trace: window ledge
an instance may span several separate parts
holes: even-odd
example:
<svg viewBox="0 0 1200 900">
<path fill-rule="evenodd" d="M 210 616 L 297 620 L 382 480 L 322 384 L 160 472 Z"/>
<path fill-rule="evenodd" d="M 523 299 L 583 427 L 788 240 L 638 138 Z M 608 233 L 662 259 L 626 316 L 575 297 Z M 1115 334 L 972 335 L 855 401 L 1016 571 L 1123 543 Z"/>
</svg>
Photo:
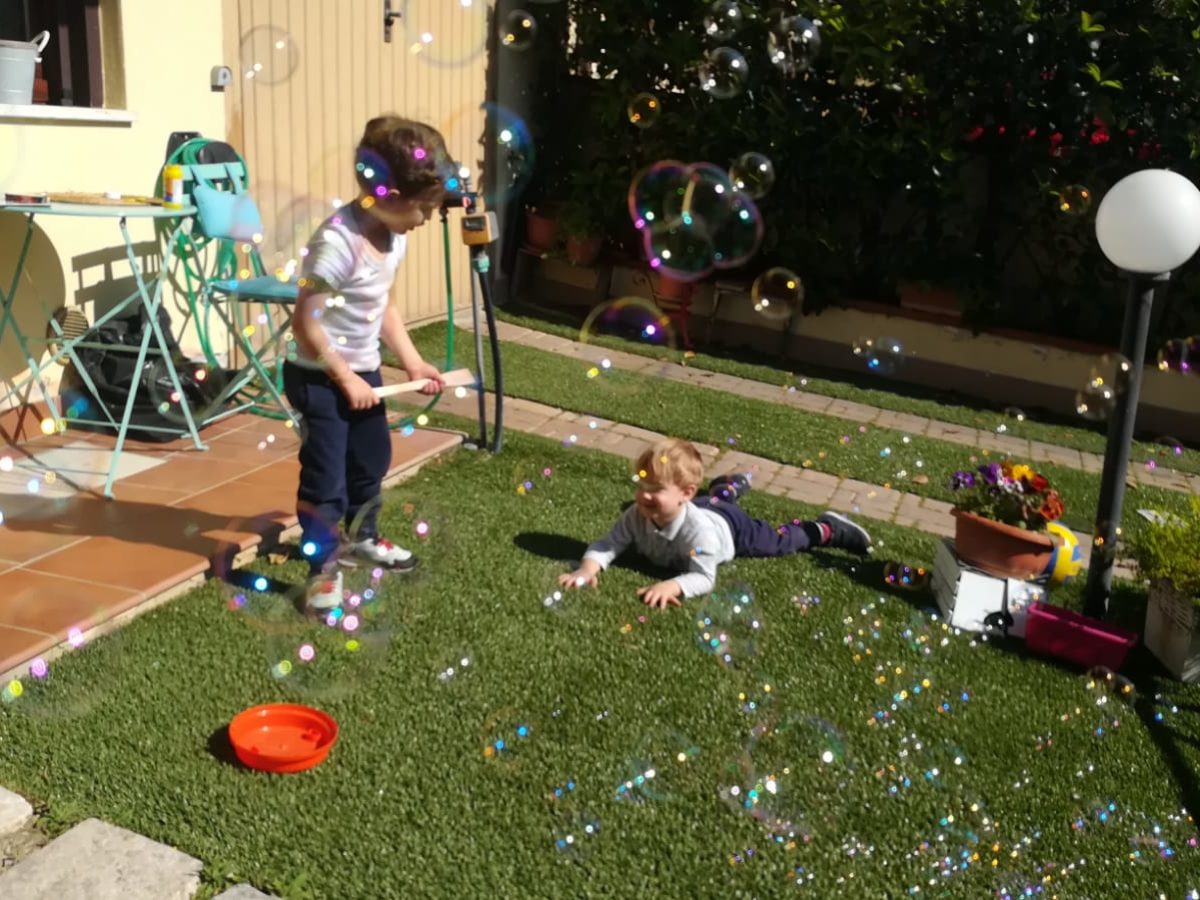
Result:
<svg viewBox="0 0 1200 900">
<path fill-rule="evenodd" d="M 136 121 L 136 114 L 126 110 L 34 104 L 26 105 L 0 104 L 0 121 L 17 122 L 35 122 L 74 124 L 126 125 Z"/>
</svg>

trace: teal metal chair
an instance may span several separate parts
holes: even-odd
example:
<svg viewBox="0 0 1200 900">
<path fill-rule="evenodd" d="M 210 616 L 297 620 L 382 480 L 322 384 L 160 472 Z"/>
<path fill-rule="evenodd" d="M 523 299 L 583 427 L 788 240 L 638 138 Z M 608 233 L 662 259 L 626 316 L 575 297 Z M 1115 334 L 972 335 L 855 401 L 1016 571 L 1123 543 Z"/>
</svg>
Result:
<svg viewBox="0 0 1200 900">
<path fill-rule="evenodd" d="M 243 411 L 288 421 L 299 430 L 300 420 L 283 398 L 282 366 L 286 359 L 285 337 L 299 290 L 296 278 L 282 279 L 267 272 L 258 248 L 262 240 L 262 219 L 248 190 L 248 172 L 245 162 L 227 145 L 220 146 L 237 161 L 201 162 L 203 149 L 215 143 L 199 137 L 179 147 L 169 161 L 183 166 L 186 201 L 197 209 L 191 232 L 178 238 L 191 315 L 208 366 L 223 368 L 214 348 L 212 328 L 214 314 L 246 360 L 240 368 L 227 372 L 227 381 L 204 423 L 209 423 Z"/>
</svg>

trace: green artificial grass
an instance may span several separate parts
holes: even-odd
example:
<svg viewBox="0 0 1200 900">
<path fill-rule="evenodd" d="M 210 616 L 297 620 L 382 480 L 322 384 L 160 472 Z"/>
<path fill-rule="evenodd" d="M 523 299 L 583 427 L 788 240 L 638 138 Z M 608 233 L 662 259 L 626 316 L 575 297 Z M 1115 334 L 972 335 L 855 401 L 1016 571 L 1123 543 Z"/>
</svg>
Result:
<svg viewBox="0 0 1200 900">
<path fill-rule="evenodd" d="M 826 370 L 796 361 L 796 372 L 738 358 L 738 350 L 728 350 L 726 355 L 699 352 L 687 359 L 687 366 L 784 387 L 797 386 L 808 392 L 987 431 L 1002 429 L 1006 435 L 1104 455 L 1106 439 L 1102 427 L 1079 420 L 1071 421 L 1043 409 L 1027 408 L 1018 402 L 1006 407 L 990 405 L 987 401 L 891 379 L 865 372 L 857 376 L 850 372 Z M 1165 435 L 1154 441 L 1134 441 L 1133 459 L 1192 473 L 1200 473 L 1200 453 L 1187 449 L 1174 438 Z M 578 341 L 581 328 L 499 310 L 498 318 L 513 324 Z M 647 343 L 603 333 L 588 334 L 588 343 L 656 359 L 664 353 L 663 349 Z"/>
<path fill-rule="evenodd" d="M 386 576 L 359 610 L 358 650 L 347 650 L 347 636 L 300 619 L 289 607 L 288 590 L 302 579 L 303 564 L 260 562 L 230 578 L 244 587 L 212 583 L 53 663 L 46 683 L 27 679 L 22 697 L 0 707 L 0 783 L 36 800 L 53 832 L 95 815 L 203 859 L 206 897 L 240 880 L 287 898 L 630 897 L 786 897 L 797 891 L 815 897 L 945 896 L 978 898 L 1047 881 L 1061 896 L 1181 896 L 1200 885 L 1200 851 L 1186 844 L 1196 829 L 1168 818 L 1198 792 L 1194 773 L 1200 765 L 1200 690 L 1171 685 L 1143 669 L 1136 705 L 1098 704 L 1084 677 L 1008 645 L 947 632 L 929 614 L 930 594 L 892 589 L 883 580 L 887 561 L 929 565 L 933 540 L 906 528 L 876 527 L 877 554 L 861 560 L 830 551 L 776 560 L 740 560 L 721 569 L 722 600 L 696 599 L 683 610 L 651 612 L 638 605 L 634 589 L 652 580 L 629 559 L 603 575 L 599 590 L 543 604 L 585 543 L 605 530 L 629 495 L 628 466 L 614 457 L 512 433 L 499 457 L 462 450 L 388 493 L 382 521 L 387 533 L 419 551 L 423 566 L 409 577 Z M 337 717 L 342 734 L 328 761 L 308 773 L 273 777 L 230 763 L 222 729 L 240 709 L 270 701 L 310 702 Z M 759 823 L 723 803 L 718 789 L 741 782 L 743 761 L 777 778 L 778 794 L 763 803 L 795 824 L 795 845 L 775 843 Z M 724 610 L 745 592 L 760 628 L 732 616 L 733 668 L 698 646 L 696 617 Z M 778 520 L 815 511 L 753 491 L 743 502 L 751 513 Z M 622 800 L 617 789 L 650 766 L 656 776 Z M 751 740 L 755 724 L 784 723 L 776 737 Z M 1146 839 L 1157 823 L 1173 857 Z M 245 589 L 256 573 L 270 579 L 266 593 Z M 511 747 L 490 760 L 483 751 L 500 738 Z M 371 575 L 352 574 L 347 586 L 364 591 Z M 311 663 L 297 658 L 304 643 L 316 649 Z M 763 701 L 758 715 L 743 711 L 746 700 Z"/>
<path fill-rule="evenodd" d="M 896 429 L 856 425 L 846 420 L 644 374 L 612 369 L 602 371 L 591 363 L 511 342 L 503 342 L 504 387 L 507 394 L 602 418 L 620 421 L 662 433 L 787 463 L 953 503 L 950 479 L 954 471 L 1004 457 L 1002 453 L 984 451 L 924 436 L 910 436 Z M 1059 490 L 1066 504 L 1065 524 L 1090 534 L 1099 498 L 1099 475 L 1046 462 L 1034 464 Z M 1141 485 L 1127 494 L 1123 525 L 1126 536 L 1134 536 L 1147 524 L 1134 510 L 1147 507 L 1167 511 L 1186 512 L 1187 494 Z M 435 323 L 412 332 L 415 344 L 432 360 L 445 355 L 445 323 Z M 490 356 L 486 362 L 488 385 L 494 384 Z"/>
</svg>

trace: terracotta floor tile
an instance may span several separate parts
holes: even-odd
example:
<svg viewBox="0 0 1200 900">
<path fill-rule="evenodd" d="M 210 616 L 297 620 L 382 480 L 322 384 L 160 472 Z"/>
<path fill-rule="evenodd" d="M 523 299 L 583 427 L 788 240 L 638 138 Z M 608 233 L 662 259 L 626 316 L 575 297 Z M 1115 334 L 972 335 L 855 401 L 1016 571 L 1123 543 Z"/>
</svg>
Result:
<svg viewBox="0 0 1200 900">
<path fill-rule="evenodd" d="M 139 594 L 129 590 L 41 573 L 18 567 L 0 575 L 0 624 L 57 636 L 61 641 L 72 627 L 86 628 L 112 617 L 138 601 Z"/>
<path fill-rule="evenodd" d="M 392 445 L 393 451 L 392 470 L 426 459 L 461 443 L 461 437 L 447 432 L 417 429 L 408 437 L 397 431 L 392 431 Z"/>
<path fill-rule="evenodd" d="M 59 642 L 56 638 L 42 634 L 0 625 L 0 672 L 6 672 L 42 653 Z"/>
<path fill-rule="evenodd" d="M 0 525 L 0 558 L 14 563 L 21 564 L 51 552 L 57 551 L 79 540 L 79 536 L 67 530 L 53 527 L 54 522 L 45 520 L 46 513 L 40 512 L 35 508 L 9 503 L 0 508 L 5 517 L 4 525 Z"/>
<path fill-rule="evenodd" d="M 136 542 L 112 536 L 93 537 L 30 564 L 25 568 L 48 574 L 99 581 L 105 584 L 153 596 L 195 575 L 209 570 L 211 557 L 218 551 L 219 543 L 211 538 L 185 532 L 171 537 L 162 545 Z M 173 546 L 181 540 L 190 545 L 190 549 Z"/>
<path fill-rule="evenodd" d="M 129 485 L 172 490 L 202 491 L 244 475 L 251 466 L 245 458 L 217 458 L 205 452 L 189 453 L 175 455 L 165 464 L 122 480 L 114 486 L 114 492 L 119 499 L 122 488 Z"/>
<path fill-rule="evenodd" d="M 278 490 L 287 495 L 294 498 L 299 482 L 300 465 L 298 459 L 289 458 L 272 462 L 237 480 L 238 482 L 249 483 Z"/>
<path fill-rule="evenodd" d="M 188 509 L 200 514 L 210 521 L 220 521 L 225 529 L 240 531 L 242 523 L 249 525 L 255 522 L 265 524 L 294 520 L 295 494 L 295 485 L 289 490 L 279 483 L 259 483 L 251 479 L 244 479 L 204 491 L 183 501 L 175 509 Z"/>
</svg>

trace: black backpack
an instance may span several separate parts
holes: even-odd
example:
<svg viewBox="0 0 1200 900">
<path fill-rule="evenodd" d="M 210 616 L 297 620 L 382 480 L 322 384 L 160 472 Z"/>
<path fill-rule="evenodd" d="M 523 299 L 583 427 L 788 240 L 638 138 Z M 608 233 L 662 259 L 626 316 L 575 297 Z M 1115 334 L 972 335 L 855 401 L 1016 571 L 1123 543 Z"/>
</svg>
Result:
<svg viewBox="0 0 1200 900">
<path fill-rule="evenodd" d="M 138 389 L 128 431 L 129 436 L 149 442 L 167 442 L 177 437 L 179 432 L 147 431 L 147 427 L 169 427 L 184 431 L 186 423 L 173 389 L 165 362 L 153 337 L 142 370 L 137 372 L 137 355 L 148 321 L 141 309 L 125 317 L 116 317 L 88 333 L 86 340 L 91 344 L 108 346 L 79 346 L 75 352 L 95 387 L 97 396 L 93 397 L 84 380 L 75 372 L 69 387 L 64 383 L 65 416 L 69 419 L 89 419 L 89 423 L 79 422 L 79 427 L 112 432 L 114 427 L 104 422 L 104 409 L 118 424 L 122 419 L 130 390 L 136 379 Z M 170 317 L 161 307 L 158 312 L 159 323 L 191 412 L 199 428 L 201 418 L 210 417 L 219 410 L 216 405 L 232 373 L 228 370 L 200 367 L 185 358 L 170 328 Z"/>
</svg>

